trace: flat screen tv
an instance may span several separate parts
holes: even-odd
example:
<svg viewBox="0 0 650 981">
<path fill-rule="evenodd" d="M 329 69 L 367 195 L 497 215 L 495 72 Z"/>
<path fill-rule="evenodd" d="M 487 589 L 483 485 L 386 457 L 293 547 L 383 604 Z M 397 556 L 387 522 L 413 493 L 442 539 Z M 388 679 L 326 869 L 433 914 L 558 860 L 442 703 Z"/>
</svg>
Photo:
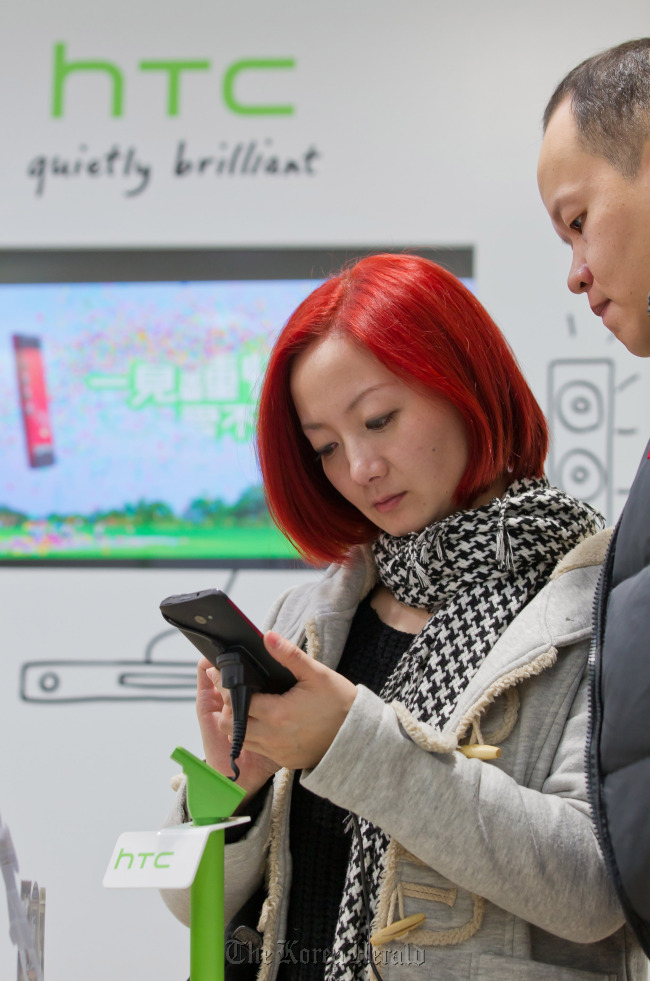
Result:
<svg viewBox="0 0 650 981">
<path fill-rule="evenodd" d="M 295 564 L 297 554 L 272 523 L 265 505 L 252 442 L 257 391 L 271 344 L 291 312 L 326 276 L 363 253 L 404 250 L 393 248 L 301 249 L 6 251 L 0 253 L 0 565 L 144 565 L 269 566 Z M 409 248 L 444 265 L 472 285 L 472 248 Z"/>
</svg>

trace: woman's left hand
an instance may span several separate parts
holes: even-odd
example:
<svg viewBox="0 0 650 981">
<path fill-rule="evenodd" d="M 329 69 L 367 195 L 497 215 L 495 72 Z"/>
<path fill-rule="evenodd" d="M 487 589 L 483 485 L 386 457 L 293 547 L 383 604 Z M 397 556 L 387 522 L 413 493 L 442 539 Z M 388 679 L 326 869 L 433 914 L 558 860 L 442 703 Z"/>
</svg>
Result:
<svg viewBox="0 0 650 981">
<path fill-rule="evenodd" d="M 310 768 L 316 766 L 330 746 L 349 712 L 356 695 L 356 686 L 341 675 L 309 657 L 294 644 L 273 631 L 268 631 L 264 637 L 266 649 L 281 664 L 291 671 L 298 683 L 283 695 L 257 694 L 252 696 L 244 746 L 247 750 L 263 755 L 290 769 Z M 224 702 L 219 728 L 228 735 L 232 735 L 232 714 L 229 691 L 220 689 Z M 219 673 L 214 671 L 214 683 L 220 688 Z"/>
</svg>

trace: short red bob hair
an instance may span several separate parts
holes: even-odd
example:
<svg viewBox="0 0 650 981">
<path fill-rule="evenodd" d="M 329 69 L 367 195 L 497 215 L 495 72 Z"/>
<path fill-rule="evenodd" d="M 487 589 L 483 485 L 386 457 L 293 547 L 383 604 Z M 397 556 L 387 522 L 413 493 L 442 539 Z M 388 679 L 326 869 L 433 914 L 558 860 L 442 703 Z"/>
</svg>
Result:
<svg viewBox="0 0 650 981">
<path fill-rule="evenodd" d="M 293 360 L 312 343 L 335 331 L 369 350 L 385 367 L 407 382 L 419 383 L 452 402 L 464 419 L 469 447 L 469 462 L 455 493 L 456 504 L 462 509 L 503 475 L 509 483 L 521 477 L 542 476 L 548 443 L 547 423 L 502 333 L 472 293 L 452 274 L 430 261 L 410 254 L 367 256 L 321 285 L 300 304 L 283 328 L 270 355 L 260 397 L 257 433 L 257 450 L 269 509 L 276 523 L 309 563 L 344 561 L 353 546 L 374 540 L 379 530 L 329 483 L 299 422 L 289 390 Z"/>
</svg>

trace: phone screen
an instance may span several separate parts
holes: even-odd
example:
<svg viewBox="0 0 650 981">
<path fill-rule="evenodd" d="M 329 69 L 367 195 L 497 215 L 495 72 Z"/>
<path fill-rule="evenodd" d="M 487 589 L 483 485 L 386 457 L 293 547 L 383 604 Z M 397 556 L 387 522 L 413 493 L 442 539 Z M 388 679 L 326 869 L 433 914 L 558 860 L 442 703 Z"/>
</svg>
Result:
<svg viewBox="0 0 650 981">
<path fill-rule="evenodd" d="M 30 467 L 41 467 L 50 465 L 55 462 L 53 438 L 45 380 L 45 373 L 40 338 L 14 334 L 13 339 L 19 392 L 28 459 Z"/>
</svg>

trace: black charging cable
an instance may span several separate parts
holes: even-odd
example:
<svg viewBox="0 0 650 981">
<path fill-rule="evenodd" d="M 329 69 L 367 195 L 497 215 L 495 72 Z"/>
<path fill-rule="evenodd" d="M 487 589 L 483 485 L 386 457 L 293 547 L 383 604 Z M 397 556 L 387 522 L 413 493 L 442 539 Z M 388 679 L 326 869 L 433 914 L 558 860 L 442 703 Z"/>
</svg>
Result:
<svg viewBox="0 0 650 981">
<path fill-rule="evenodd" d="M 241 774 L 236 762 L 240 755 L 245 738 L 251 698 L 253 693 L 262 690 L 263 680 L 251 666 L 249 658 L 246 664 L 240 652 L 235 646 L 219 654 L 216 659 L 216 665 L 221 673 L 221 685 L 230 691 L 233 719 L 233 732 L 231 745 L 230 760 L 233 775 L 229 778 L 236 782 Z"/>
</svg>

